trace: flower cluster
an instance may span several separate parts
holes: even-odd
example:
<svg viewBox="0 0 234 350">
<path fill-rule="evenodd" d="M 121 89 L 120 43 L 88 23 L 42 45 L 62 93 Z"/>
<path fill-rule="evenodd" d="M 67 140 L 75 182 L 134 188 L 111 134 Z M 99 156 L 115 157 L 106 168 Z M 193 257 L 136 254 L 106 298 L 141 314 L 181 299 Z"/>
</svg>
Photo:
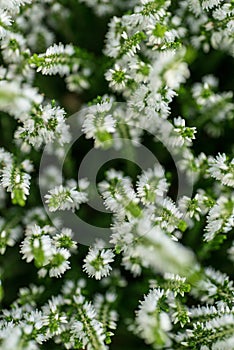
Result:
<svg viewBox="0 0 234 350">
<path fill-rule="evenodd" d="M 70 263 L 68 260 L 71 255 L 70 250 L 72 251 L 76 247 L 76 243 L 72 239 L 72 233 L 70 229 L 63 228 L 60 233 L 55 234 L 55 228 L 48 225 L 40 227 L 35 224 L 33 225 L 28 225 L 26 229 L 24 241 L 21 244 L 21 253 L 23 254 L 23 258 L 28 262 L 34 261 L 36 267 L 39 268 L 38 273 L 40 277 L 45 277 L 48 272 L 50 277 L 60 277 L 66 270 L 70 269 Z"/>
<path fill-rule="evenodd" d="M 21 289 L 18 298 L 11 307 L 11 310 L 2 310 L 6 320 L 0 320 L 0 327 L 1 349 L 12 347 L 17 348 L 22 347 L 27 350 L 32 349 L 38 350 L 40 345 L 45 343 L 49 340 L 54 339 L 57 344 L 63 344 L 66 349 L 81 348 L 87 347 L 87 349 L 103 350 L 107 349 L 106 343 L 110 338 L 110 329 L 114 329 L 117 315 L 113 308 L 116 297 L 110 294 L 106 295 L 106 304 L 105 310 L 101 310 L 103 301 L 98 294 L 96 295 L 93 303 L 83 295 L 84 281 L 80 280 L 75 284 L 72 280 L 67 280 L 63 286 L 62 293 L 53 297 L 34 312 L 34 308 L 44 293 L 44 288 L 33 286 L 29 289 Z"/>
<path fill-rule="evenodd" d="M 79 191 L 77 188 L 77 183 L 74 181 L 72 181 L 66 186 L 61 185 L 57 186 L 49 191 L 49 192 L 50 193 L 45 196 L 46 202 L 48 205 L 49 210 L 52 212 L 59 210 L 70 210 L 74 211 L 79 208 L 80 204 L 83 203 L 87 202 L 88 198 L 87 199 L 87 194 L 85 191 L 88 186 L 88 182 L 84 179 L 79 181 Z"/>
<path fill-rule="evenodd" d="M 13 160 L 13 155 L 7 152 L 2 149 L 1 152 L 1 156 L 0 161 L 2 165 L 0 172 L 1 180 L 1 186 L 6 189 L 6 191 L 11 193 L 12 203 L 17 204 L 24 206 L 26 199 L 29 194 L 30 183 L 31 175 L 29 174 L 33 169 L 31 162 L 26 158 L 21 164 L 17 164 L 17 162 Z"/>
<path fill-rule="evenodd" d="M 111 111 L 112 106 L 112 102 L 107 99 L 99 100 L 99 103 L 89 107 L 88 111 L 89 113 L 85 115 L 85 119 L 83 125 L 83 130 L 87 138 L 95 138 L 95 146 L 98 147 L 102 146 L 104 147 L 108 147 L 112 140 L 112 135 L 115 130 L 114 125 L 115 127 L 115 121 L 112 116 Z"/>
<path fill-rule="evenodd" d="M 213 177 L 218 180 L 220 180 L 223 185 L 228 185 L 226 186 L 234 187 L 234 157 L 232 160 L 228 161 L 227 156 L 224 154 L 220 154 L 215 158 L 210 158 L 209 164 L 210 166 L 209 171 L 212 177 Z"/>
<path fill-rule="evenodd" d="M 151 281 L 152 288 L 142 302 L 140 302 L 139 310 L 137 310 L 135 319 L 136 327 L 130 327 L 131 330 L 138 334 L 145 340 L 147 344 L 151 344 L 155 349 L 169 348 L 173 347 L 183 349 L 229 349 L 233 344 L 233 303 L 229 303 L 228 296 L 233 300 L 233 285 L 228 280 L 226 276 L 216 272 L 211 269 L 207 269 L 201 274 L 199 283 L 195 283 L 195 279 L 190 277 L 190 283 L 178 275 L 166 274 L 158 280 Z M 189 308 L 184 306 L 182 301 L 185 294 L 192 293 L 195 297 L 200 298 L 202 294 L 205 300 L 210 304 L 206 306 L 200 306 Z M 218 288 L 222 285 L 226 285 L 226 293 L 223 297 L 219 296 Z M 182 326 L 178 332 L 177 325 L 178 321 Z M 206 293 L 209 298 L 205 297 Z"/>
<path fill-rule="evenodd" d="M 58 107 L 54 107 L 49 104 L 44 106 L 35 106 L 32 110 L 32 114 L 27 118 L 23 118 L 22 122 L 22 126 L 18 128 L 15 134 L 15 139 L 21 139 L 24 144 L 28 144 L 38 149 L 44 144 L 48 144 L 52 143 L 56 140 L 61 145 L 69 142 L 70 138 L 68 125 L 66 125 L 64 116 L 65 114 L 64 110 Z"/>
<path fill-rule="evenodd" d="M 47 49 L 45 53 L 41 54 L 35 54 L 31 57 L 29 61 L 33 67 L 37 67 L 37 72 L 40 72 L 44 75 L 53 75 L 58 74 L 61 76 L 67 76 L 66 81 L 69 90 L 74 91 L 81 91 L 85 89 L 89 88 L 90 84 L 89 82 L 89 78 L 92 72 L 92 66 L 90 62 L 91 59 L 87 53 L 79 48 L 74 47 L 71 45 L 64 45 L 60 43 L 59 45 L 55 44 L 51 46 Z"/>
<path fill-rule="evenodd" d="M 229 350 L 234 349 L 234 286 L 230 276 L 234 259 L 233 229 L 234 225 L 234 164 L 232 139 L 234 126 L 233 77 L 225 74 L 233 63 L 234 49 L 234 0 L 81 0 L 77 1 L 47 0 L 0 0 L 0 127 L 2 131 L 0 154 L 0 302 L 4 303 L 0 315 L 0 349 L 38 350 L 43 348 L 101 350 L 107 350 L 118 326 L 117 340 L 110 347 L 134 349 L 141 343 L 152 349 Z M 98 171 L 95 185 L 89 180 L 93 167 L 76 179 L 76 169 L 89 147 L 94 147 L 97 154 L 107 155 L 107 161 Z M 79 225 L 71 228 L 60 219 L 69 214 L 94 227 L 95 237 L 90 237 Z M 75 238 L 83 235 L 90 243 L 89 248 L 78 246 Z M 49 159 L 56 159 L 56 166 L 51 160 L 41 172 L 44 148 Z M 97 191 L 103 211 L 95 211 Z M 120 156 L 116 159 L 108 157 L 112 151 Z M 154 156 L 153 163 L 148 164 L 150 151 Z M 82 137 L 74 143 L 75 132 Z M 62 158 L 63 162 L 61 172 L 58 165 Z M 69 113 L 78 112 L 70 120 Z M 122 166 L 121 155 L 126 163 Z"/>
</svg>

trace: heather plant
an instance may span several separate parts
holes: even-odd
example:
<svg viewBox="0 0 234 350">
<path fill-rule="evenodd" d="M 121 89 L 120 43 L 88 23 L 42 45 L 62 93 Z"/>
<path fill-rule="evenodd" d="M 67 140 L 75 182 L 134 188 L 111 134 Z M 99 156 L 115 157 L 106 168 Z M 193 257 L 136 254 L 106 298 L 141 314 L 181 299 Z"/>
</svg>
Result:
<svg viewBox="0 0 234 350">
<path fill-rule="evenodd" d="M 83 350 L 155 349 L 234 350 L 234 297 L 233 274 L 234 250 L 234 166 L 233 149 L 234 111 L 233 93 L 234 21 L 234 0 L 56 0 L 0 0 L 0 114 L 1 138 L 0 159 L 0 350 L 78 349 Z"/>
</svg>

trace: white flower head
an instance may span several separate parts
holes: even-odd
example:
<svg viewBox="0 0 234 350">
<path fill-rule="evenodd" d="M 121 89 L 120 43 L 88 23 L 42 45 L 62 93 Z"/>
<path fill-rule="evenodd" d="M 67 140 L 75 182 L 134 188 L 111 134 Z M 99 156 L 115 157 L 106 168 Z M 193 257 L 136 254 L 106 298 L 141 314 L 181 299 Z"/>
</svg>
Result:
<svg viewBox="0 0 234 350">
<path fill-rule="evenodd" d="M 48 205 L 50 211 L 53 212 L 59 210 L 70 210 L 74 211 L 79 208 L 79 207 L 81 203 L 85 203 L 88 199 L 88 198 L 86 193 L 82 191 L 78 191 L 75 186 L 71 188 L 69 187 L 65 187 L 62 185 L 58 185 L 60 186 L 57 186 L 53 189 L 49 191 L 49 193 L 45 196 L 46 202 Z"/>
<path fill-rule="evenodd" d="M 114 254 L 112 250 L 110 249 L 102 249 L 95 247 L 94 248 L 90 248 L 88 253 L 85 259 L 84 258 L 84 263 L 83 268 L 85 272 L 87 272 L 90 277 L 94 277 L 98 280 L 99 280 L 103 277 L 104 277 L 108 276 L 112 268 L 111 269 L 110 263 L 113 262 Z"/>
</svg>

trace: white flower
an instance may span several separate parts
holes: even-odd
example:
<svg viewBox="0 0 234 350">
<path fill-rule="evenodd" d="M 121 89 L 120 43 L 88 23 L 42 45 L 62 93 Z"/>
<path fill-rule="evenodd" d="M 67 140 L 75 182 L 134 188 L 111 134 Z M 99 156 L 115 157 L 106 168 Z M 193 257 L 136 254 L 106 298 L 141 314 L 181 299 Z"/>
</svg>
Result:
<svg viewBox="0 0 234 350">
<path fill-rule="evenodd" d="M 234 187 L 234 157 L 230 162 L 225 154 L 220 154 L 220 153 L 215 157 L 217 158 L 209 157 L 208 160 L 209 168 L 208 170 L 212 177 L 213 177 L 218 180 L 220 180 L 222 184 L 232 187 Z"/>
<path fill-rule="evenodd" d="M 169 272 L 182 275 L 187 275 L 192 268 L 194 267 L 195 259 L 193 252 L 179 243 L 174 241 L 170 238 L 162 231 L 157 227 L 153 227 L 145 233 L 143 231 L 141 234 L 145 239 L 145 244 L 142 238 L 142 244 L 136 245 L 134 250 L 139 257 L 143 266 L 147 267 L 151 267 L 154 271 L 162 273 Z"/>
<path fill-rule="evenodd" d="M 74 211 L 79 208 L 80 204 L 84 203 L 88 200 L 86 192 L 78 191 L 77 192 L 76 187 L 69 188 L 71 187 L 65 187 L 61 185 L 60 185 L 49 191 L 49 194 L 45 195 L 46 202 L 48 205 L 50 211 L 53 212 L 59 210 L 70 210 Z"/>
<path fill-rule="evenodd" d="M 100 350 L 108 350 L 104 343 L 105 339 L 105 332 L 102 323 L 97 320 L 97 315 L 96 311 L 91 303 L 86 301 L 84 296 L 80 292 L 77 288 L 77 293 L 73 298 L 76 305 L 76 310 L 77 309 L 75 317 L 71 328 L 72 338 L 77 339 L 83 343 L 83 347 L 87 347 L 87 350 L 91 350 L 95 349 Z"/>
<path fill-rule="evenodd" d="M 44 60 L 38 67 L 36 72 L 40 72 L 45 75 L 52 75 L 59 74 L 62 76 L 67 75 L 69 74 L 71 69 L 69 63 L 69 58 L 74 55 L 75 51 L 72 45 L 68 45 L 64 46 L 63 44 L 59 43 L 59 45 L 55 44 L 49 47 L 44 54 L 42 54 L 38 55 L 39 59 L 43 59 Z"/>
<path fill-rule="evenodd" d="M 155 349 L 159 349 L 162 345 L 167 347 L 171 345 L 171 341 L 167 333 L 172 327 L 170 319 L 167 313 L 163 312 L 160 308 L 160 301 L 164 296 L 164 291 L 159 289 L 152 289 L 144 298 L 144 300 L 140 302 L 139 310 L 136 313 L 136 333 L 139 332 L 140 336 L 149 344 L 153 345 Z"/>
<path fill-rule="evenodd" d="M 108 114 L 104 116 L 103 120 L 100 120 L 102 119 L 96 121 L 97 117 L 93 114 L 87 114 L 83 125 L 83 129 L 86 134 L 87 138 L 90 138 L 94 136 L 100 132 L 105 132 L 113 133 L 115 130 L 114 125 L 115 127 L 115 123 L 116 123 L 111 114 L 108 115 Z"/>
<path fill-rule="evenodd" d="M 191 145 L 193 139 L 195 139 L 195 133 L 197 132 L 195 127 L 186 127 L 185 122 L 185 120 L 180 117 L 176 118 L 174 118 L 174 125 L 175 127 L 172 133 L 171 138 L 169 141 L 172 144 L 170 145 L 180 147 L 184 145 Z"/>
<path fill-rule="evenodd" d="M 39 95 L 37 89 L 27 84 L 22 84 L 16 80 L 9 81 L 1 80 L 0 83 L 0 100 L 1 104 L 0 106 L 1 110 L 6 112 L 12 115 L 17 118 L 24 118 L 29 113 L 31 109 L 33 104 L 40 104 L 43 99 L 42 95 Z"/>
<path fill-rule="evenodd" d="M 130 77 L 127 73 L 127 69 L 126 68 L 122 68 L 117 64 L 115 64 L 114 69 L 109 69 L 105 75 L 107 81 L 110 81 L 109 86 L 113 88 L 113 90 L 118 91 L 123 91 L 125 87 L 127 82 Z"/>
<path fill-rule="evenodd" d="M 55 141 L 62 145 L 69 142 L 70 140 L 69 126 L 66 124 L 65 117 L 65 111 L 61 108 L 57 107 L 53 107 L 49 104 L 43 106 L 39 106 L 32 110 L 32 114 L 28 118 L 23 121 L 23 126 L 20 126 L 15 133 L 15 138 L 18 138 L 38 149 L 44 144 L 49 144 Z"/>
<path fill-rule="evenodd" d="M 141 257 L 135 249 L 129 249 L 125 252 L 123 252 L 122 264 L 126 270 L 130 271 L 133 275 L 134 277 L 139 276 L 142 272 L 142 265 Z"/>
<path fill-rule="evenodd" d="M 3 349 L 22 349 L 22 345 L 24 350 L 39 350 L 39 347 L 37 343 L 33 340 L 26 341 L 28 340 L 22 341 L 24 337 L 23 327 L 19 325 L 13 325 L 13 323 L 8 323 L 4 330 L 2 338 L 1 347 Z"/>
<path fill-rule="evenodd" d="M 234 226 L 234 198 L 230 199 L 224 196 L 221 196 L 217 201 L 215 205 L 211 208 L 208 214 L 207 220 L 207 224 L 205 228 L 205 231 L 204 238 L 206 241 L 210 241 L 214 239 L 217 234 L 222 233 L 226 233 L 230 231 Z"/>
<path fill-rule="evenodd" d="M 55 250 L 52 244 L 52 240 L 49 235 L 50 228 L 46 226 L 42 228 L 35 224 L 36 225 L 28 226 L 25 233 L 26 235 L 21 245 L 21 252 L 23 255 L 23 259 L 26 259 L 27 262 L 34 260 L 38 267 L 44 266 L 48 264 Z"/>
<path fill-rule="evenodd" d="M 23 53 L 29 53 L 27 49 L 25 37 L 22 34 L 9 31 L 7 31 L 4 37 L 1 42 L 2 54 L 4 58 L 4 60 L 8 63 L 16 63 L 20 64 L 23 58 Z M 14 45 L 10 44 L 14 41 Z M 25 73 L 28 70 L 26 69 Z"/>
<path fill-rule="evenodd" d="M 61 276 L 66 270 L 70 269 L 70 263 L 68 260 L 70 256 L 71 255 L 67 249 L 63 248 L 57 248 L 55 252 L 54 252 L 49 264 L 49 276 L 52 277 L 61 277 Z"/>
<path fill-rule="evenodd" d="M 104 101 L 88 108 L 88 112 L 85 116 L 82 128 L 82 130 L 86 135 L 87 138 L 94 138 L 96 147 L 102 146 L 107 147 L 112 140 L 112 135 L 115 131 L 115 127 L 116 123 L 115 119 L 114 119 L 111 111 L 112 105 L 112 101 Z"/>
<path fill-rule="evenodd" d="M 68 260 L 71 255 L 69 250 L 57 244 L 55 245 L 50 235 L 54 233 L 55 229 L 49 226 L 45 226 L 41 228 L 36 225 L 29 225 L 26 230 L 26 236 L 21 245 L 21 252 L 23 255 L 23 259 L 26 259 L 27 263 L 33 260 L 35 261 L 35 265 L 39 268 L 38 273 L 39 277 L 45 277 L 49 271 L 49 277 L 60 277 L 66 270 L 70 269 L 70 263 Z M 55 236 L 54 241 L 57 242 L 62 238 L 58 236 Z"/>
<path fill-rule="evenodd" d="M 224 350 L 228 350 L 234 347 L 234 336 L 232 336 L 232 337 L 224 339 L 225 340 L 219 340 L 212 346 L 213 350 L 220 350 L 220 349 Z M 208 347 L 207 350 L 209 350 Z"/>
<path fill-rule="evenodd" d="M 19 227 L 21 226 L 11 227 L 10 222 L 7 227 L 5 220 L 0 217 L 0 254 L 4 254 L 6 250 L 7 246 L 14 246 L 17 241 L 21 235 L 22 231 L 23 230 Z"/>
<path fill-rule="evenodd" d="M 157 21 L 155 21 L 155 18 L 151 18 L 147 21 L 147 25 L 146 34 L 149 36 L 147 45 L 152 46 L 154 50 L 155 49 L 168 46 L 167 45 L 167 43 L 171 43 L 175 41 L 175 40 L 179 35 L 178 31 L 174 29 L 170 30 L 167 21 L 166 12 L 162 10 L 161 12 L 158 12 L 159 17 Z"/>
<path fill-rule="evenodd" d="M 47 216 L 45 211 L 44 208 L 40 207 L 35 207 L 32 209 L 27 211 L 26 215 L 24 216 L 23 221 L 24 225 L 28 225 L 27 226 L 35 224 L 38 222 L 38 219 L 46 225 L 47 221 Z"/>
<path fill-rule="evenodd" d="M 106 174 L 107 179 L 98 184 L 99 188 L 104 199 L 104 203 L 106 207 L 119 216 L 130 215 L 136 216 L 140 215 L 140 209 L 138 205 L 139 201 L 133 188 L 130 178 L 124 177 L 122 172 L 116 171 L 114 169 L 110 169 Z"/>
<path fill-rule="evenodd" d="M 64 53 L 68 55 L 72 55 L 74 53 L 74 49 L 72 45 L 68 45 L 64 46 L 63 44 L 59 43 L 58 45 L 56 44 L 53 45 L 48 48 L 47 49 L 45 55 L 46 56 L 50 56 L 64 54 Z"/>
<path fill-rule="evenodd" d="M 87 69 L 80 72 L 68 75 L 65 79 L 67 87 L 70 90 L 68 91 L 77 92 L 79 93 L 83 90 L 88 90 L 86 89 L 90 88 L 90 81 L 89 83 L 88 78 L 91 74 L 91 73 L 90 69 Z"/>
<path fill-rule="evenodd" d="M 31 0 L 1 0 L 1 7 L 4 9 L 11 11 L 13 10 L 17 12 L 18 8 L 23 5 L 25 4 L 29 4 L 33 1 Z"/>
<path fill-rule="evenodd" d="M 25 159 L 21 164 L 22 167 L 25 172 L 30 173 L 34 170 L 33 164 L 31 160 L 27 159 Z"/>
<path fill-rule="evenodd" d="M 0 148 L 0 163 L 4 163 L 2 164 L 5 165 L 11 163 L 12 163 L 13 158 L 12 154 L 6 151 L 5 150 L 4 148 Z"/>
<path fill-rule="evenodd" d="M 182 61 L 185 52 L 186 51 L 182 50 L 177 53 L 171 50 L 167 50 L 162 52 L 158 52 L 157 57 L 155 57 L 155 62 L 150 73 L 149 80 L 150 78 L 150 83 L 153 89 L 159 89 L 163 82 L 171 89 L 178 89 L 180 85 L 188 79 L 190 75 L 188 68 L 187 63 Z"/>
<path fill-rule="evenodd" d="M 92 248 L 90 248 L 88 253 L 84 261 L 83 269 L 90 277 L 94 277 L 98 280 L 99 280 L 103 277 L 104 277 L 108 276 L 112 268 L 111 267 L 109 263 L 113 262 L 114 260 L 114 254 L 111 249 L 100 249 L 96 247 Z"/>
<path fill-rule="evenodd" d="M 67 323 L 67 318 L 59 309 L 60 304 L 63 300 L 64 299 L 56 298 L 52 298 L 47 304 L 43 306 L 43 325 L 46 326 L 46 337 L 49 338 L 53 335 L 60 335 L 63 329 L 63 325 Z"/>
<path fill-rule="evenodd" d="M 30 182 L 31 176 L 28 174 L 24 172 L 18 167 L 16 167 L 13 163 L 9 163 L 3 168 L 1 176 L 1 182 L 2 186 L 6 188 L 8 192 L 11 192 L 11 196 L 13 204 L 18 204 L 22 206 L 24 206 L 26 199 L 26 198 L 29 194 Z"/>
<path fill-rule="evenodd" d="M 189 6 L 190 10 L 192 10 L 195 14 L 196 15 L 198 16 L 202 11 L 201 4 L 200 5 L 200 0 L 189 0 L 188 3 L 189 1 Z"/>
<path fill-rule="evenodd" d="M 120 50 L 121 55 L 125 55 L 125 54 L 131 57 L 132 57 L 136 54 L 139 49 L 140 51 L 140 46 L 139 44 L 142 39 L 141 34 L 138 32 L 135 33 L 132 37 L 128 35 L 126 31 L 124 31 L 121 35 L 121 36 L 124 40 L 124 42 Z"/>
<path fill-rule="evenodd" d="M 150 92 L 150 88 L 142 84 L 134 91 L 134 92 L 131 96 L 129 103 L 133 108 L 137 108 L 139 111 L 139 112 L 143 111 L 146 106 L 146 99 Z"/>
<path fill-rule="evenodd" d="M 227 295 L 233 296 L 234 291 L 233 286 L 233 281 L 230 281 L 228 276 L 220 271 L 215 271 L 213 268 L 209 267 L 205 268 L 203 277 L 197 284 L 192 293 L 203 302 L 206 302 L 210 304 L 214 304 L 214 301 L 218 299 L 220 303 L 223 302 L 226 306 L 228 301 L 227 299 Z M 219 293 L 224 289 L 226 294 L 223 295 Z M 233 306 L 232 302 L 233 298 L 232 296 L 230 299 L 230 305 Z"/>
<path fill-rule="evenodd" d="M 10 16 L 9 16 L 7 12 L 1 9 L 0 10 L 0 37 L 1 39 L 5 36 L 7 31 L 6 27 L 10 26 L 12 24 L 12 20 Z"/>
<path fill-rule="evenodd" d="M 56 234 L 53 238 L 55 245 L 59 248 L 66 248 L 72 251 L 73 250 L 75 250 L 77 246 L 77 243 L 74 241 L 72 239 L 74 235 L 71 229 L 67 228 L 62 228 L 61 233 Z"/>
<path fill-rule="evenodd" d="M 164 199 L 159 197 L 157 202 L 158 204 L 158 209 L 156 209 L 154 214 L 153 215 L 155 222 L 161 226 L 161 228 L 166 230 L 167 232 L 172 233 L 175 229 L 176 228 L 180 228 L 182 229 L 181 225 L 184 226 L 184 223 L 182 219 L 183 215 L 178 208 L 169 197 L 164 198 Z M 186 224 L 185 227 L 186 229 Z"/>
<path fill-rule="evenodd" d="M 206 214 L 207 212 L 210 208 L 212 202 L 209 197 L 204 191 L 200 189 L 193 198 L 190 198 L 186 196 L 181 197 L 179 201 L 179 207 L 181 211 L 185 213 L 186 217 L 187 220 L 191 227 L 192 227 L 194 223 L 191 219 L 195 218 L 198 222 L 199 221 L 201 216 Z"/>
<path fill-rule="evenodd" d="M 143 172 L 139 177 L 139 179 L 137 183 L 137 192 L 143 203 L 144 204 L 151 203 L 155 202 L 156 198 L 159 197 L 163 197 L 163 195 L 167 192 L 168 188 L 168 184 L 166 179 L 165 178 L 165 173 L 163 168 L 158 164 L 156 165 L 155 165 L 153 169 L 149 169 Z"/>
<path fill-rule="evenodd" d="M 117 220 L 115 224 L 112 227 L 113 233 L 111 237 L 110 243 L 114 244 L 117 251 L 119 252 L 123 252 L 123 265 L 130 270 L 136 275 L 140 273 L 143 267 L 150 268 L 157 272 L 163 273 L 168 272 L 179 274 L 185 276 L 193 265 L 195 261 L 193 253 L 182 245 L 174 241 L 155 224 L 154 216 L 153 218 L 149 209 L 148 211 L 141 213 L 143 214 L 140 218 L 132 218 L 127 222 Z"/>
<path fill-rule="evenodd" d="M 217 6 L 221 3 L 222 3 L 223 0 L 203 0 L 201 1 L 202 5 L 202 8 L 206 10 L 212 9 L 212 8 Z"/>
</svg>

